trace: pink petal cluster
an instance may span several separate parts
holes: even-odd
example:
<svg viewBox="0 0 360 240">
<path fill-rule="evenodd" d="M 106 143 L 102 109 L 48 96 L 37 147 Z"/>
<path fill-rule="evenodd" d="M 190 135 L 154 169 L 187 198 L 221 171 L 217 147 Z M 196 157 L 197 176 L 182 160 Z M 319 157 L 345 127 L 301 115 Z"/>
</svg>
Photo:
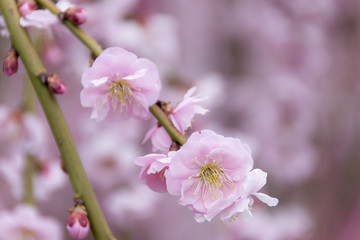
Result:
<svg viewBox="0 0 360 240">
<path fill-rule="evenodd" d="M 84 88 L 80 93 L 81 103 L 83 107 L 91 107 L 93 110 L 90 118 L 100 121 L 106 118 L 110 120 L 126 120 L 132 117 L 138 119 L 146 119 L 150 116 L 148 108 L 157 101 L 161 86 L 158 72 L 154 64 L 149 60 L 142 58 L 137 58 L 137 56 L 121 48 L 116 47 L 112 47 L 103 51 L 101 55 L 96 59 L 91 67 L 85 71 L 82 77 L 82 84 Z"/>
<path fill-rule="evenodd" d="M 193 119 L 196 114 L 200 114 L 203 115 L 209 111 L 196 103 L 203 102 L 206 98 L 199 97 L 199 94 L 195 95 L 196 87 L 193 87 L 186 92 L 183 99 L 175 107 L 170 109 L 168 116 L 173 124 L 180 132 L 184 134 L 186 130 L 190 127 Z M 156 125 L 148 131 L 143 141 L 143 143 L 151 138 L 152 146 L 152 150 L 155 151 L 160 150 L 167 151 L 171 145 L 172 141 L 170 137 L 162 125 Z"/>
<path fill-rule="evenodd" d="M 32 12 L 20 18 L 20 25 L 24 27 L 47 28 L 59 21 L 56 15 L 52 14 L 49 10 L 45 9 L 40 9 L 38 10 L 32 11 Z"/>
<path fill-rule="evenodd" d="M 219 213 L 222 220 L 232 219 L 243 213 L 250 213 L 251 207 L 253 203 L 252 194 L 270 206 L 277 205 L 278 200 L 265 194 L 256 192 L 263 187 L 266 182 L 266 173 L 258 169 L 251 170 L 253 166 L 253 161 L 249 147 L 241 143 L 238 139 L 220 136 L 209 130 L 202 131 L 193 133 L 185 144 L 174 155 L 170 161 L 168 169 L 165 173 L 167 189 L 170 194 L 180 196 L 179 203 L 187 207 L 195 213 L 195 219 L 199 222 L 210 221 Z"/>
<path fill-rule="evenodd" d="M 162 193 L 167 191 L 165 175 L 165 171 L 167 170 L 172 157 L 175 153 L 174 151 L 170 151 L 167 155 L 161 154 L 151 154 L 135 159 L 134 163 L 142 167 L 139 178 L 140 178 L 140 183 L 145 184 L 153 191 Z"/>
<path fill-rule="evenodd" d="M 0 223 L 1 229 L 0 240 L 21 239 L 25 239 L 48 240 L 50 239 L 55 240 L 59 240 L 63 239 L 62 232 L 60 225 L 55 219 L 48 217 L 41 216 L 35 208 L 31 206 L 27 205 L 18 205 L 12 212 L 4 211 L 0 212 Z"/>
<path fill-rule="evenodd" d="M 46 9 L 40 9 L 36 10 L 28 9 L 24 11 L 24 15 L 20 18 L 20 25 L 24 27 L 47 28 L 54 24 L 59 22 L 59 21 L 58 17 Z M 61 0 L 56 3 L 57 8 L 62 12 L 66 11 L 66 10 L 75 6 L 73 4 L 66 0 Z"/>
</svg>

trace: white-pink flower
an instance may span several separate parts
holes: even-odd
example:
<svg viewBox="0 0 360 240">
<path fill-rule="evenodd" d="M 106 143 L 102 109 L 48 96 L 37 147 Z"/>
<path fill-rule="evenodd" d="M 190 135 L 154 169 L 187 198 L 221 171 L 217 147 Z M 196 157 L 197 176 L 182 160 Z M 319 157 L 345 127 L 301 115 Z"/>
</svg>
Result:
<svg viewBox="0 0 360 240">
<path fill-rule="evenodd" d="M 206 98 L 198 96 L 199 94 L 194 95 L 197 87 L 193 87 L 186 92 L 183 99 L 174 108 L 170 108 L 168 115 L 169 118 L 173 124 L 180 132 L 184 134 L 186 130 L 190 127 L 193 119 L 196 114 L 200 114 L 203 115 L 209 111 L 196 103 L 203 102 Z M 148 131 L 143 141 L 143 143 L 151 138 L 152 146 L 152 151 L 160 150 L 167 151 L 171 147 L 172 141 L 170 137 L 162 125 L 156 125 Z"/>
<path fill-rule="evenodd" d="M 49 10 L 45 9 L 40 9 L 38 10 L 32 11 L 31 13 L 21 17 L 20 20 L 20 25 L 24 27 L 26 27 L 47 28 L 52 25 L 58 22 L 60 22 L 59 21 L 56 15 L 52 14 Z"/>
<path fill-rule="evenodd" d="M 105 118 L 112 120 L 125 120 L 131 117 L 139 119 L 146 119 L 150 116 L 148 108 L 157 101 L 161 85 L 158 72 L 155 65 L 149 60 L 142 58 L 137 58 L 137 56 L 121 48 L 116 47 L 112 47 L 105 50 L 94 62 L 91 68 L 87 69 L 82 76 L 82 83 L 84 87 L 80 94 L 81 102 L 82 106 L 94 108 L 90 117 L 99 121 Z"/>
<path fill-rule="evenodd" d="M 4 211 L 0 212 L 0 221 L 1 231 L 0 240 L 7 240 L 11 239 L 15 240 L 20 239 L 25 239 L 48 240 L 50 239 L 55 240 L 59 240 L 63 239 L 61 227 L 59 223 L 55 219 L 48 217 L 41 216 L 35 208 L 31 206 L 27 205 L 18 205 L 12 212 Z"/>
<path fill-rule="evenodd" d="M 46 28 L 47 28 L 54 24 L 59 22 L 59 20 L 57 16 L 52 13 L 47 9 L 37 9 L 39 10 L 29 11 L 28 10 L 28 14 L 25 15 L 20 18 L 20 25 L 24 27 Z M 64 12 L 68 9 L 74 7 L 75 5 L 66 0 L 59 0 L 56 5 L 59 10 L 63 12 Z"/>
<path fill-rule="evenodd" d="M 136 164 L 142 167 L 139 177 L 140 179 L 140 183 L 145 184 L 151 189 L 156 192 L 162 193 L 167 191 L 166 184 L 165 171 L 167 170 L 172 157 L 175 153 L 174 151 L 170 151 L 167 155 L 161 154 L 149 154 L 145 156 L 136 158 L 134 161 Z"/>
<path fill-rule="evenodd" d="M 267 197 L 262 194 L 256 193 L 262 186 L 264 179 L 260 177 L 252 177 L 260 172 L 256 170 L 250 171 L 253 166 L 253 161 L 249 147 L 241 143 L 238 139 L 220 136 L 209 130 L 202 131 L 193 133 L 188 140 L 182 147 L 173 157 L 165 174 L 168 192 L 173 195 L 180 195 L 179 203 L 187 207 L 196 213 L 195 219 L 200 222 L 206 220 L 210 221 L 215 216 L 230 207 L 236 202 L 241 200 L 242 212 L 249 208 L 252 204 L 251 194 L 255 195 L 266 202 L 270 201 Z M 236 211 L 231 211 L 232 215 L 236 214 Z"/>
</svg>

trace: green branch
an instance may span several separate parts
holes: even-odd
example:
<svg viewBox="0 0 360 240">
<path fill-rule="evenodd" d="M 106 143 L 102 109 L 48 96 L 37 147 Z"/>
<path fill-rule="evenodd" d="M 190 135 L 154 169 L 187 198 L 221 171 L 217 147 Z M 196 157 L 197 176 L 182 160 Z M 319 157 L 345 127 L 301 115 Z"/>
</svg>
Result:
<svg viewBox="0 0 360 240">
<path fill-rule="evenodd" d="M 150 107 L 150 110 L 153 115 L 154 115 L 159 122 L 166 130 L 169 134 L 173 141 L 175 141 L 181 145 L 185 144 L 187 140 L 187 139 L 181 132 L 177 130 L 169 119 L 166 114 L 158 105 L 155 104 Z"/>
<path fill-rule="evenodd" d="M 102 49 L 98 43 L 81 29 L 70 21 L 64 18 L 63 23 L 79 40 L 80 40 L 88 47 L 93 54 L 95 56 L 99 56 L 103 50 Z M 54 2 L 50 0 L 36 0 L 38 4 L 39 4 L 46 8 L 50 11 L 57 16 L 60 16 L 61 12 L 56 6 Z"/>
<path fill-rule="evenodd" d="M 24 185 L 23 190 L 24 188 L 23 199 L 24 203 L 30 204 L 31 205 L 35 205 L 35 201 L 33 193 L 33 179 L 35 168 L 35 163 L 34 158 L 31 154 L 27 154 L 26 157 L 26 162 L 23 174 L 23 181 Z"/>
<path fill-rule="evenodd" d="M 47 87 L 39 79 L 40 74 L 46 74 L 46 70 L 41 60 L 32 44 L 28 35 L 24 29 L 19 24 L 20 17 L 15 0 L 0 0 L 0 9 L 2 12 L 8 28 L 12 45 L 16 50 L 21 58 L 24 65 L 47 118 L 49 124 L 58 147 L 66 169 L 69 175 L 74 192 L 74 196 L 82 199 L 86 207 L 91 225 L 92 233 L 96 239 L 107 240 L 111 240 L 115 239 L 112 235 L 96 199 L 83 167 L 70 132 L 66 122 L 56 99 Z"/>
<path fill-rule="evenodd" d="M 168 118 L 166 114 L 155 104 L 149 108 L 151 112 L 161 125 L 163 125 L 166 130 L 172 139 L 181 145 L 183 145 L 187 140 L 185 136 L 181 132 L 177 130 Z M 101 53 L 103 51 L 97 42 L 78 27 L 71 22 L 67 20 L 63 20 L 63 24 L 82 42 L 83 42 L 85 46 L 90 49 L 95 57 L 98 57 Z M 48 9 L 55 15 L 59 16 L 61 12 L 51 0 L 36 0 L 39 4 Z"/>
</svg>

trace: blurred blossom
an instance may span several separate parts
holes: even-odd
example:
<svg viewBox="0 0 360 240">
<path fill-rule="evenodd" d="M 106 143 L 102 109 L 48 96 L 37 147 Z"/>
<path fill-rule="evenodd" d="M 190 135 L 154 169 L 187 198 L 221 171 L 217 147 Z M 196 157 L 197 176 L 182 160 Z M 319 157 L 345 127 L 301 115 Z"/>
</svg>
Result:
<svg viewBox="0 0 360 240">
<path fill-rule="evenodd" d="M 47 240 L 51 239 L 55 240 L 59 240 L 63 239 L 61 227 L 58 221 L 53 218 L 47 217 L 40 215 L 38 211 L 34 207 L 27 205 L 19 205 L 12 211 L 4 211 L 0 212 L 0 219 L 1 233 L 0 240 L 10 240 L 8 239 L 16 240 L 26 239 Z"/>
<path fill-rule="evenodd" d="M 60 167 L 59 163 L 55 161 L 46 161 L 40 160 L 35 158 L 34 166 L 35 172 L 33 177 L 34 195 L 35 200 L 44 201 L 51 199 L 51 194 L 57 191 L 63 187 L 66 181 L 66 176 Z M 23 175 L 26 164 L 26 157 L 18 154 L 16 154 L 10 158 L 6 159 L 2 159 L 0 162 L 0 172 L 2 176 L 8 184 L 10 188 L 15 199 L 19 200 L 23 197 L 24 187 Z"/>
<path fill-rule="evenodd" d="M 1 14 L 0 16 L 0 35 L 4 37 L 9 37 L 9 32 L 8 32 L 4 17 Z"/>
<path fill-rule="evenodd" d="M 300 239 L 305 239 L 311 230 L 312 222 L 310 215 L 303 207 L 296 205 L 278 207 L 276 211 L 272 211 L 270 212 L 259 206 L 254 212 L 255 217 L 241 223 L 240 225 L 236 222 L 227 224 L 235 236 L 230 239 L 245 239 L 268 240 L 277 240 Z"/>
<path fill-rule="evenodd" d="M 48 10 L 46 9 L 39 9 L 41 10 L 37 10 L 33 11 L 29 14 L 20 18 L 20 25 L 24 27 L 26 27 L 47 28 L 56 23 L 59 21 L 57 17 Z"/>
<path fill-rule="evenodd" d="M 11 155 L 15 153 L 15 151 L 26 154 L 28 153 L 35 154 L 39 152 L 42 148 L 45 143 L 45 128 L 44 124 L 40 118 L 34 114 L 11 109 L 5 105 L 1 105 L 0 108 L 0 151 L 0 156 L 7 155 Z"/>
<path fill-rule="evenodd" d="M 157 193 L 153 192 L 143 185 L 139 185 L 135 184 L 131 189 L 124 189 L 115 191 L 110 194 L 105 200 L 105 210 L 108 215 L 111 219 L 111 224 L 121 227 L 129 227 L 134 220 L 139 220 L 149 218 L 155 211 L 158 197 Z M 146 200 L 141 202 L 141 199 Z"/>
<path fill-rule="evenodd" d="M 130 141 L 131 136 L 124 133 L 131 130 L 132 125 L 120 127 L 113 126 L 107 129 L 103 129 L 99 132 L 95 132 L 94 135 L 87 136 L 86 140 L 80 148 L 79 151 L 85 166 L 86 171 L 91 181 L 98 187 L 108 190 L 118 185 L 131 183 L 137 177 L 136 168 L 132 161 L 137 155 L 138 150 L 136 147 L 136 141 Z M 118 133 L 114 134 L 114 129 Z"/>
</svg>

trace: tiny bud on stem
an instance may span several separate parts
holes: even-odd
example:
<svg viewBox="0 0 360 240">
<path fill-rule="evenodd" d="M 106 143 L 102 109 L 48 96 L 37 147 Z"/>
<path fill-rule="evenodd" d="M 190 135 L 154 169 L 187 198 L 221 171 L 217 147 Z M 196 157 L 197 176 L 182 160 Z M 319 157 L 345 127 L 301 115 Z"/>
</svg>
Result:
<svg viewBox="0 0 360 240">
<path fill-rule="evenodd" d="M 16 49 L 11 48 L 8 52 L 6 56 L 5 57 L 3 64 L 3 71 L 6 75 L 10 76 L 17 72 L 18 66 L 18 55 L 15 50 Z"/>
<path fill-rule="evenodd" d="M 87 213 L 84 205 L 80 204 L 75 204 L 75 207 L 70 209 L 69 212 L 68 220 L 67 225 L 67 229 L 69 233 L 74 239 L 79 240 L 83 239 L 84 238 L 88 235 L 90 228 L 90 223 L 87 217 Z"/>
<path fill-rule="evenodd" d="M 46 82 L 48 84 L 49 88 L 53 93 L 58 94 L 64 94 L 66 91 L 66 86 L 58 76 L 57 74 L 51 74 L 47 77 Z"/>
<path fill-rule="evenodd" d="M 80 25 L 86 22 L 87 18 L 87 12 L 85 9 L 81 8 L 69 8 L 65 13 L 65 17 L 74 23 L 74 24 L 79 25 Z"/>
</svg>

